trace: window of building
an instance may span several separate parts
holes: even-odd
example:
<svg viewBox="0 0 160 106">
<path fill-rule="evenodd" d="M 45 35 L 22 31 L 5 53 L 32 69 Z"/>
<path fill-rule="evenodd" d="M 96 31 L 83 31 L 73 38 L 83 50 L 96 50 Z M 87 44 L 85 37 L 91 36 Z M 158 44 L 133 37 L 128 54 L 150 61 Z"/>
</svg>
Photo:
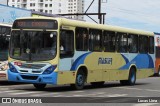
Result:
<svg viewBox="0 0 160 106">
<path fill-rule="evenodd" d="M 69 30 L 62 30 L 60 36 L 60 57 L 62 58 L 69 57 L 73 57 L 74 53 L 74 32 Z"/>
<path fill-rule="evenodd" d="M 38 10 L 41 12 L 43 12 L 43 9 Z"/>
<path fill-rule="evenodd" d="M 106 52 L 115 52 L 115 44 L 116 46 L 115 41 L 115 32 L 108 31 L 104 31 L 103 36 L 105 37 L 103 38 L 104 50 Z"/>
<path fill-rule="evenodd" d="M 45 4 L 45 7 L 48 7 L 48 4 Z"/>
<path fill-rule="evenodd" d="M 45 13 L 48 13 L 48 10 L 45 10 Z"/>
<path fill-rule="evenodd" d="M 149 53 L 152 54 L 154 53 L 154 37 L 149 37 Z"/>
<path fill-rule="evenodd" d="M 52 4 L 48 5 L 51 7 L 52 7 Z"/>
<path fill-rule="evenodd" d="M 87 51 L 88 49 L 88 30 L 85 28 L 76 28 L 76 35 L 75 33 L 76 39 L 76 50 L 79 51 Z"/>
<path fill-rule="evenodd" d="M 138 51 L 138 35 L 130 34 L 128 36 L 128 49 L 130 53 L 137 53 Z"/>
<path fill-rule="evenodd" d="M 123 33 L 117 33 L 116 43 L 117 51 L 117 52 L 126 53 L 128 49 L 127 36 L 127 34 Z"/>
<path fill-rule="evenodd" d="M 52 14 L 52 10 L 49 10 L 49 13 Z"/>
<path fill-rule="evenodd" d="M 91 29 L 89 31 L 89 50 L 92 51 L 102 51 L 102 40 L 101 42 L 102 35 L 102 31 L 101 30 Z"/>
<path fill-rule="evenodd" d="M 148 53 L 148 45 L 149 43 L 148 36 L 139 36 L 139 52 L 142 53 Z"/>
</svg>

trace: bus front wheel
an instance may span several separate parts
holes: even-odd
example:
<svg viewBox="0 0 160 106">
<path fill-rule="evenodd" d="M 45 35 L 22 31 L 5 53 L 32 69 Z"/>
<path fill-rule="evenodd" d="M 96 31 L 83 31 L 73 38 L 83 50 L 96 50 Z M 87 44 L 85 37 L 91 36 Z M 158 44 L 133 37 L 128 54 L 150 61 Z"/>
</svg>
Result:
<svg viewBox="0 0 160 106">
<path fill-rule="evenodd" d="M 86 76 L 84 72 L 82 71 L 84 70 L 79 70 L 77 74 L 75 84 L 71 84 L 71 87 L 77 90 L 83 89 L 84 87 Z"/>
<path fill-rule="evenodd" d="M 41 90 L 45 88 L 46 86 L 46 84 L 33 84 L 35 88 Z"/>
</svg>

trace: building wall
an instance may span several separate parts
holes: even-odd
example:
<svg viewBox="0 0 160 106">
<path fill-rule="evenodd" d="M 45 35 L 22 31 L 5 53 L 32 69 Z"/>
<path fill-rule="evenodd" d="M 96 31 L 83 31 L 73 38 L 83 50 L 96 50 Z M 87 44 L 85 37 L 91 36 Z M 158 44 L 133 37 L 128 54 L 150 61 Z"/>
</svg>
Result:
<svg viewBox="0 0 160 106">
<path fill-rule="evenodd" d="M 10 7 L 5 5 L 0 4 L 0 14 L 1 12 L 0 21 L 2 23 L 13 23 L 14 20 L 21 17 L 27 17 L 31 16 L 31 11 L 26 10 L 17 8 Z"/>
<path fill-rule="evenodd" d="M 60 14 L 75 13 L 83 13 L 84 9 L 84 0 L 9 0 L 9 3 L 8 3 L 10 6 L 22 8 L 29 9 L 33 11 L 37 11 L 51 14 Z M 69 17 L 82 20 L 83 18 L 83 16 L 69 16 Z"/>
<path fill-rule="evenodd" d="M 7 0 L 0 0 L 0 4 L 7 5 Z"/>
</svg>

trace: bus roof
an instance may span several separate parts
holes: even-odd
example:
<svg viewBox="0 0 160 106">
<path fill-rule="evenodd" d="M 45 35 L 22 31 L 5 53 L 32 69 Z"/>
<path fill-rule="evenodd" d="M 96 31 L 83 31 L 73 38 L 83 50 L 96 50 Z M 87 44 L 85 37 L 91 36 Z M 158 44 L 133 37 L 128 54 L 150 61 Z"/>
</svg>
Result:
<svg viewBox="0 0 160 106">
<path fill-rule="evenodd" d="M 154 36 L 154 33 L 153 32 L 141 30 L 129 28 L 121 27 L 117 26 L 107 25 L 92 23 L 87 22 L 83 21 L 69 19 L 60 17 L 61 18 L 57 17 L 55 18 L 49 17 L 26 17 L 24 18 L 20 18 L 16 20 L 23 19 L 55 19 L 57 20 L 62 24 L 60 25 L 71 26 L 79 27 L 88 28 L 98 29 L 110 31 L 121 32 L 135 34 L 146 35 L 150 36 Z"/>
<path fill-rule="evenodd" d="M 154 32 L 154 34 L 159 35 L 160 35 L 160 33 L 156 32 Z"/>
<path fill-rule="evenodd" d="M 0 22 L 0 26 L 12 27 L 12 25 L 11 24 L 1 23 Z"/>
</svg>

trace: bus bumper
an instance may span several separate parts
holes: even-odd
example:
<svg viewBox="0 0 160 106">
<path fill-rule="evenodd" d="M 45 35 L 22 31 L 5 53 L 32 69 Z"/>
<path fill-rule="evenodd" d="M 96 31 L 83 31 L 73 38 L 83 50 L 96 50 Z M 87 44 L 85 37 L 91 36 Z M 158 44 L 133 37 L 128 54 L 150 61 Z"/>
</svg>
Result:
<svg viewBox="0 0 160 106">
<path fill-rule="evenodd" d="M 23 74 L 11 72 L 10 70 L 6 71 L 8 72 L 8 81 L 18 82 L 31 83 L 47 84 L 52 84 L 56 85 L 57 83 L 57 72 L 53 72 L 50 74 Z"/>
</svg>

